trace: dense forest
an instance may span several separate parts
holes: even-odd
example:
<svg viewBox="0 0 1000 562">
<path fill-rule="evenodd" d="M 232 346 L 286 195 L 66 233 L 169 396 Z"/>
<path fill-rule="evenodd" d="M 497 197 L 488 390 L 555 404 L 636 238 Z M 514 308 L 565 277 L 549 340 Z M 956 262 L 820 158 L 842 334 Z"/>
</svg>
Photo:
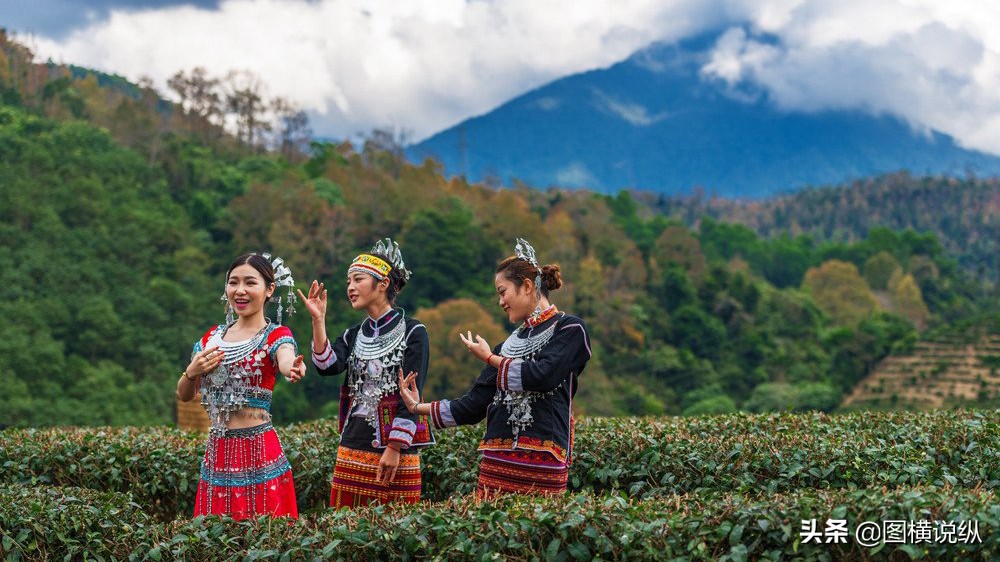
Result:
<svg viewBox="0 0 1000 562">
<path fill-rule="evenodd" d="M 706 205 L 692 221 L 667 201 L 623 192 L 615 196 L 557 189 L 501 188 L 446 178 L 436 162 L 408 163 L 396 135 L 376 130 L 362 143 L 310 142 L 306 116 L 285 100 L 267 98 L 265 85 L 244 73 L 215 78 L 198 69 L 179 73 L 170 81 L 173 103 L 150 85 L 52 63 L 36 64 L 29 49 L 0 32 L 0 253 L 0 308 L 6 320 L 0 329 L 0 425 L 159 425 L 172 420 L 175 385 L 195 339 L 224 316 L 219 302 L 224 269 L 234 255 L 254 249 L 284 256 L 301 288 L 316 277 L 333 289 L 328 328 L 333 334 L 360 320 L 339 291 L 348 260 L 384 235 L 398 239 L 413 277 L 397 303 L 427 325 L 431 338 L 431 368 L 425 393 L 429 399 L 455 396 L 464 390 L 480 368 L 458 342 L 457 331 L 471 328 L 494 343 L 510 331 L 493 295 L 493 268 L 520 235 L 534 244 L 543 262 L 561 264 L 566 287 L 553 294 L 554 303 L 586 320 L 594 341 L 594 357 L 583 376 L 576 406 L 583 414 L 602 415 L 836 409 L 845 393 L 886 354 L 912 346 L 922 331 L 951 326 L 997 310 L 991 289 L 943 239 L 950 231 L 904 229 L 873 216 L 845 237 L 818 231 L 806 223 L 763 226 Z M 278 423 L 335 415 L 340 381 L 311 374 L 299 385 L 278 384 L 273 410 Z M 817 192 L 835 203 L 820 216 L 839 217 L 859 189 L 850 186 Z M 304 313 L 288 322 L 304 352 L 309 345 L 309 320 Z M 980 181 L 950 183 L 954 202 L 976 196 Z"/>
<path fill-rule="evenodd" d="M 764 237 L 806 234 L 821 240 L 854 241 L 865 238 L 873 227 L 881 226 L 895 230 L 911 229 L 934 234 L 945 250 L 960 266 L 995 288 L 1000 284 L 1000 178 L 952 177 L 915 177 L 905 171 L 878 177 L 861 179 L 844 186 L 810 188 L 763 200 L 733 200 L 709 195 L 699 190 L 685 196 L 666 196 L 648 193 L 634 194 L 643 206 L 673 218 L 687 225 L 694 225 L 706 216 L 722 221 L 745 224 Z"/>
</svg>

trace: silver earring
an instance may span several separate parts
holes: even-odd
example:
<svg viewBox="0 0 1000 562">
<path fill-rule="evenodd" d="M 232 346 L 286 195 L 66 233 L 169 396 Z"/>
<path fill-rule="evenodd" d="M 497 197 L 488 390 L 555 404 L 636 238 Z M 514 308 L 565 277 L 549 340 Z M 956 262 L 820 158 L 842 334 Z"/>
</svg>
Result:
<svg viewBox="0 0 1000 562">
<path fill-rule="evenodd" d="M 232 324 L 235 319 L 234 311 L 231 304 L 228 299 L 225 290 L 220 298 L 221 301 L 226 303 L 226 312 L 225 321 L 227 326 Z"/>
</svg>

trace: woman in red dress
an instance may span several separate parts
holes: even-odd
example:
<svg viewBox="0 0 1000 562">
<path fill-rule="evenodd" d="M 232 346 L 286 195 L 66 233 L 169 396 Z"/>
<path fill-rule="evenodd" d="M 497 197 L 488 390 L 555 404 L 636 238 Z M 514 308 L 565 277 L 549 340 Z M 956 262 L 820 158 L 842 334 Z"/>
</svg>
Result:
<svg viewBox="0 0 1000 562">
<path fill-rule="evenodd" d="M 245 254 L 235 259 L 227 271 L 224 299 L 230 308 L 226 324 L 213 327 L 194 345 L 192 360 L 178 381 L 177 396 L 182 402 L 192 400 L 199 389 L 211 422 L 206 453 L 201 466 L 201 476 L 196 496 L 195 515 L 222 514 L 242 519 L 265 514 L 298 518 L 298 512 L 290 465 L 272 426 L 269 412 L 273 388 L 279 371 L 290 382 L 297 382 L 305 375 L 305 366 L 289 328 L 281 325 L 282 305 L 278 305 L 278 322 L 274 323 L 264 314 L 267 300 L 280 301 L 280 297 L 272 297 L 280 286 L 289 286 L 289 306 L 295 297 L 290 292 L 293 282 L 290 271 L 279 258 L 272 262 L 268 254 Z"/>
</svg>

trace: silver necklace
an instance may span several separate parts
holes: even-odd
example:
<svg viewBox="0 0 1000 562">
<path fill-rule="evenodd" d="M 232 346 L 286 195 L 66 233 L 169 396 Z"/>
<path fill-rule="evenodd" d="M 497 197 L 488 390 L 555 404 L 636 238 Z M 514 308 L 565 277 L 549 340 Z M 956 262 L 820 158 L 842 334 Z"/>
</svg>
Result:
<svg viewBox="0 0 1000 562">
<path fill-rule="evenodd" d="M 252 337 L 238 342 L 227 342 L 222 339 L 232 324 L 216 332 L 210 338 L 206 347 L 218 346 L 225 354 L 223 362 L 214 370 L 202 379 L 202 404 L 206 407 L 211 423 L 211 431 L 215 433 L 224 433 L 226 424 L 234 412 L 246 406 L 254 385 L 250 381 L 262 376 L 261 363 L 267 353 L 260 347 L 271 327 L 270 321 Z"/>
<path fill-rule="evenodd" d="M 377 430 L 378 422 L 377 407 L 382 398 L 396 391 L 398 386 L 397 369 L 401 365 L 407 345 L 405 341 L 406 329 L 405 317 L 401 315 L 398 324 L 387 333 L 377 336 L 368 336 L 363 333 L 363 329 L 359 329 L 348 361 L 349 369 L 349 386 L 351 394 L 366 410 L 365 420 Z"/>
<path fill-rule="evenodd" d="M 501 356 L 512 358 L 521 358 L 532 355 L 545 346 L 552 337 L 557 323 L 553 322 L 549 327 L 537 334 L 530 335 L 526 338 L 519 338 L 518 335 L 522 328 L 516 328 L 504 342 L 501 348 Z"/>
<path fill-rule="evenodd" d="M 555 390 L 545 392 L 529 391 L 497 390 L 494 397 L 493 404 L 506 406 L 509 415 L 506 422 L 511 426 L 515 447 L 520 432 L 533 424 L 533 417 L 531 413 L 531 405 L 539 399 L 554 394 Z M 557 321 L 539 333 L 531 335 L 526 338 L 519 338 L 518 333 L 522 328 L 516 328 L 501 346 L 501 355 L 508 358 L 516 359 L 533 360 L 535 356 L 551 339 L 555 332 Z"/>
<path fill-rule="evenodd" d="M 354 347 L 352 351 L 352 356 L 362 359 L 374 359 L 385 355 L 387 351 L 396 347 L 405 338 L 405 319 L 401 317 L 399 323 L 392 329 L 384 334 L 376 336 L 368 336 L 363 333 L 363 330 L 359 330 L 356 338 Z"/>
</svg>

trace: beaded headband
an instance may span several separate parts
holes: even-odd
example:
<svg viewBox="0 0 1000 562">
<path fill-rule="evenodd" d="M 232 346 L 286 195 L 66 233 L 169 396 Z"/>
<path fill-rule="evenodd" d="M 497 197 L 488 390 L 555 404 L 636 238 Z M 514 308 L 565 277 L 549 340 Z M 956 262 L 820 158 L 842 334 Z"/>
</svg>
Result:
<svg viewBox="0 0 1000 562">
<path fill-rule="evenodd" d="M 380 281 L 386 278 L 392 269 L 388 263 L 376 256 L 368 254 L 361 254 L 354 258 L 353 262 L 349 268 L 348 273 L 358 272 L 367 273 L 371 275 Z"/>
</svg>

